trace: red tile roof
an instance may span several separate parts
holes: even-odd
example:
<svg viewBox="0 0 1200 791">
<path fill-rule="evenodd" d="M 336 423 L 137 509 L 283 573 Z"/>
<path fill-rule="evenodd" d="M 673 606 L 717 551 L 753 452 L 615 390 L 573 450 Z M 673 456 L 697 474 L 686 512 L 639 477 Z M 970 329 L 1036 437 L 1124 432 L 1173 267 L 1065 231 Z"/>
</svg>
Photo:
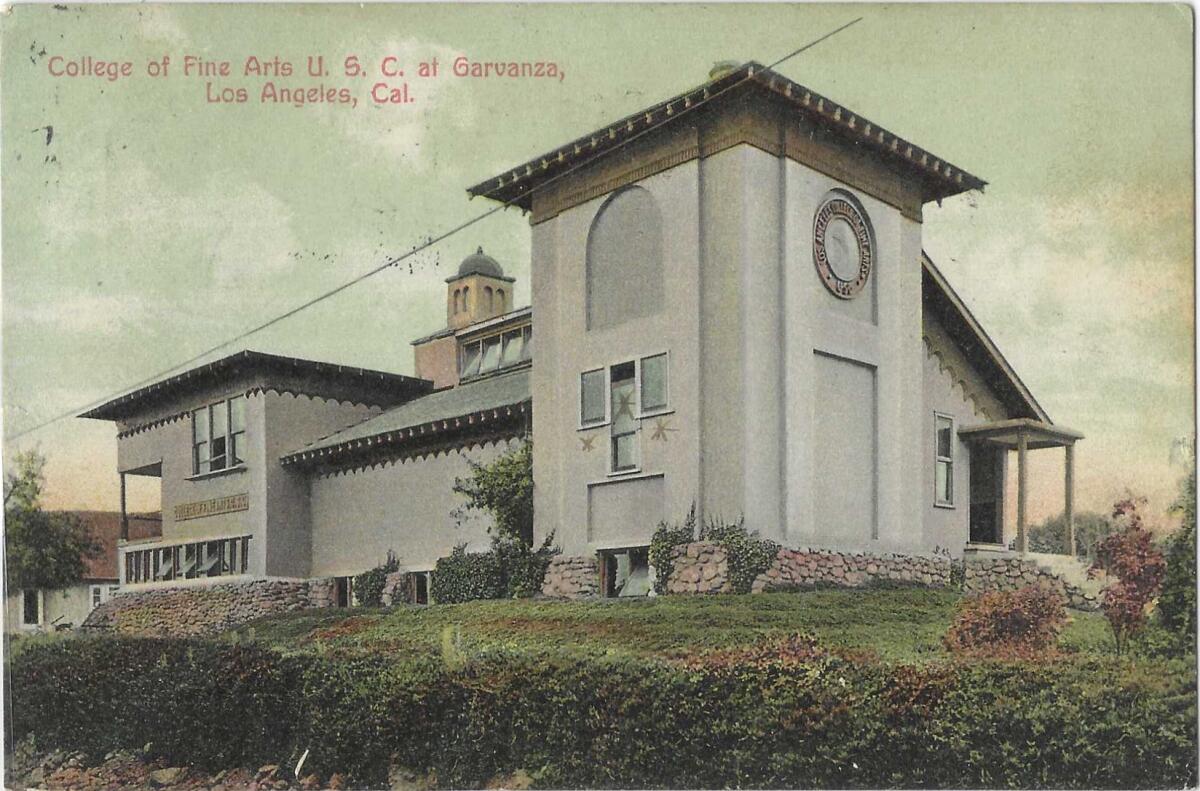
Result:
<svg viewBox="0 0 1200 791">
<path fill-rule="evenodd" d="M 87 567 L 84 578 L 88 580 L 118 580 L 117 544 L 121 531 L 121 513 L 114 511 L 92 511 L 84 510 L 62 512 L 76 517 L 85 525 L 101 545 L 101 553 L 97 557 L 84 560 Z M 161 517 L 160 513 L 146 514 L 131 514 L 129 516 L 129 538 L 133 540 L 157 537 L 161 535 Z"/>
</svg>

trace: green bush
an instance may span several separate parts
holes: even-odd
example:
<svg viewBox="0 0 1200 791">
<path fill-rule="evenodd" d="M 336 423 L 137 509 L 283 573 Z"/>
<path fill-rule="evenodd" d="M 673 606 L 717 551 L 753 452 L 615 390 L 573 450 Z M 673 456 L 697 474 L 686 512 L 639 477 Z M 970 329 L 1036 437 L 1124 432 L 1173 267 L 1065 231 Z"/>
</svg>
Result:
<svg viewBox="0 0 1200 791">
<path fill-rule="evenodd" d="M 1179 496 L 1171 508 L 1182 517 L 1181 527 L 1168 539 L 1165 553 L 1167 564 L 1165 576 L 1158 604 L 1159 619 L 1164 626 L 1178 634 L 1180 644 L 1195 645 L 1197 611 L 1196 590 L 1197 586 L 1196 529 L 1196 479 L 1194 470 L 1181 481 Z"/>
<path fill-rule="evenodd" d="M 648 562 L 655 571 L 654 590 L 659 595 L 664 595 L 667 591 L 667 584 L 673 570 L 672 551 L 675 546 L 695 541 L 695 504 L 693 503 L 683 523 L 669 526 L 665 521 L 660 522 L 652 537 L 648 553 Z"/>
<path fill-rule="evenodd" d="M 383 564 L 356 576 L 353 582 L 353 589 L 360 605 L 364 606 L 377 607 L 382 605 L 382 597 L 387 575 L 399 569 L 399 564 L 394 554 L 389 550 L 386 560 Z"/>
<path fill-rule="evenodd" d="M 454 548 L 449 556 L 437 559 L 432 578 L 432 595 L 435 601 L 442 604 L 460 603 L 473 600 L 503 598 L 505 591 L 504 579 L 500 562 L 496 552 L 466 553 L 464 543 Z"/>
<path fill-rule="evenodd" d="M 434 772 L 444 787 L 483 787 L 491 778 L 523 768 L 543 787 L 829 787 L 965 787 L 1158 788 L 1196 786 L 1196 682 L 1193 664 L 1181 660 L 971 661 L 895 667 L 825 649 L 803 637 L 673 661 L 606 657 L 576 659 L 464 649 L 464 661 L 446 664 L 436 655 L 278 654 L 266 649 L 225 643 L 104 637 L 34 646 L 11 661 L 12 735 L 18 741 L 32 735 L 44 749 L 84 750 L 93 756 L 152 743 L 152 753 L 170 763 L 211 769 L 293 762 L 307 749 L 306 767 L 326 778 L 335 770 L 348 774 L 353 787 L 381 787 L 391 760 L 414 770 Z"/>
<path fill-rule="evenodd" d="M 730 582 L 734 593 L 749 593 L 756 578 L 768 570 L 778 554 L 780 547 L 777 543 L 749 534 L 742 519 L 735 523 L 725 523 L 718 519 L 710 518 L 702 529 L 700 535 L 700 540 L 718 543 L 727 551 Z"/>
</svg>

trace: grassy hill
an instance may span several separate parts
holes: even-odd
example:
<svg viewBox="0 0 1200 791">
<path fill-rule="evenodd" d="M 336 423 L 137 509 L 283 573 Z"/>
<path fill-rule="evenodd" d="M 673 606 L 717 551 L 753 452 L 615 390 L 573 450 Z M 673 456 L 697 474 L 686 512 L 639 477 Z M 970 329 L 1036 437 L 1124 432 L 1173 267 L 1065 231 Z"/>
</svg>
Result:
<svg viewBox="0 0 1200 791">
<path fill-rule="evenodd" d="M 710 649 L 745 645 L 772 636 L 807 632 L 827 645 L 870 651 L 889 662 L 920 663 L 946 656 L 940 642 L 961 596 L 955 592 L 917 588 L 815 590 L 810 592 L 574 602 L 541 600 L 487 601 L 425 607 L 305 611 L 267 619 L 233 630 L 226 638 L 265 644 L 286 651 L 321 651 L 331 648 L 377 652 L 420 653 L 439 649 L 444 640 L 453 640 L 462 650 L 502 649 L 587 656 L 680 656 Z M 1107 624 L 1099 614 L 1072 612 L 1072 621 L 1059 642 L 1063 647 L 1086 653 L 1112 653 Z"/>
</svg>

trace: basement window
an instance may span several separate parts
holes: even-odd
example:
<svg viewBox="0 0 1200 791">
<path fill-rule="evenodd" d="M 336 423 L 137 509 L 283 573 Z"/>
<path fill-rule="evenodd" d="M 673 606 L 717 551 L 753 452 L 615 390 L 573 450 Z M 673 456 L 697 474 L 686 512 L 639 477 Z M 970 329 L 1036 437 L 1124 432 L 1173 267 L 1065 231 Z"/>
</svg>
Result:
<svg viewBox="0 0 1200 791">
<path fill-rule="evenodd" d="M 649 595 L 651 588 L 649 573 L 648 546 L 626 549 L 612 550 L 601 552 L 602 587 L 606 598 L 640 597 Z"/>
</svg>

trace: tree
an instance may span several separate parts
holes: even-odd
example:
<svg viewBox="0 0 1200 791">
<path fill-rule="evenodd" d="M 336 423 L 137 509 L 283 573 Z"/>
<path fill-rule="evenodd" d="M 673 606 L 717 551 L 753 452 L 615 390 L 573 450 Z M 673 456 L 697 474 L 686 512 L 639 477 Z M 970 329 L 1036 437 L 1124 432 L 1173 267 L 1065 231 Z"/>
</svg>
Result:
<svg viewBox="0 0 1200 791">
<path fill-rule="evenodd" d="M 533 501 L 532 442 L 527 440 L 518 447 L 503 454 L 486 465 L 468 460 L 472 472 L 468 478 L 456 478 L 453 491 L 465 496 L 467 501 L 461 509 L 485 511 L 492 516 L 495 532 L 499 538 L 516 540 L 528 547 L 533 543 Z"/>
<path fill-rule="evenodd" d="M 6 575 L 9 589 L 56 589 L 69 586 L 81 580 L 86 571 L 86 560 L 100 555 L 101 547 L 78 518 L 70 514 L 49 512 L 41 508 L 41 497 L 43 492 L 45 457 L 36 451 L 27 451 L 16 454 L 13 467 L 5 476 L 4 486 Z"/>
<path fill-rule="evenodd" d="M 1162 554 L 1154 547 L 1152 535 L 1144 526 L 1138 509 L 1146 500 L 1131 496 L 1115 503 L 1112 516 L 1123 529 L 1108 536 L 1097 545 L 1096 558 L 1088 573 L 1093 577 L 1102 570 L 1116 578 L 1103 592 L 1101 607 L 1113 632 L 1118 655 L 1123 653 L 1130 637 L 1138 632 L 1144 624 L 1148 607 L 1160 590 L 1165 570 L 1165 561 Z"/>
<path fill-rule="evenodd" d="M 1166 559 L 1166 572 L 1158 607 L 1160 620 L 1164 626 L 1189 639 L 1188 643 L 1195 643 L 1197 608 L 1196 597 L 1197 575 L 1196 542 L 1196 468 L 1193 460 L 1191 471 L 1180 483 L 1180 493 L 1171 510 L 1181 516 L 1181 527 L 1167 540 Z"/>
<path fill-rule="evenodd" d="M 1105 514 L 1088 511 L 1075 514 L 1076 556 L 1081 559 L 1091 559 L 1094 554 L 1094 549 L 1099 542 L 1113 532 L 1115 528 L 1111 519 Z M 1029 550 L 1033 552 L 1068 555 L 1068 532 L 1064 513 L 1047 519 L 1029 529 Z"/>
</svg>

